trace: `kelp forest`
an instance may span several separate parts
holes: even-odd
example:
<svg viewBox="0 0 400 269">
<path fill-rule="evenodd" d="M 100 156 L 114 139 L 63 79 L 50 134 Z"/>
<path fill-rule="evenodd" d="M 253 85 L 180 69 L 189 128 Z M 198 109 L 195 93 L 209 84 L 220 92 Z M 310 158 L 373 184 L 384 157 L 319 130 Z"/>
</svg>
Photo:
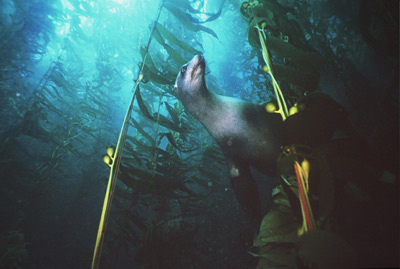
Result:
<svg viewBox="0 0 400 269">
<path fill-rule="evenodd" d="M 399 149 L 399 2 L 392 0 L 331 1 L 291 0 L 162 0 L 158 1 L 122 0 L 0 0 L 0 180 L 0 268 L 337 268 L 341 266 L 376 267 L 399 265 L 399 201 L 398 197 Z M 202 124 L 183 107 L 174 85 L 178 72 L 196 55 L 203 55 L 206 62 L 205 77 L 208 89 L 217 94 L 229 96 L 255 103 L 266 103 L 265 113 L 280 113 L 284 122 L 282 153 L 276 161 L 276 173 L 267 175 L 252 169 L 260 195 L 264 219 L 256 225 L 246 216 L 231 186 L 224 154 Z"/>
</svg>

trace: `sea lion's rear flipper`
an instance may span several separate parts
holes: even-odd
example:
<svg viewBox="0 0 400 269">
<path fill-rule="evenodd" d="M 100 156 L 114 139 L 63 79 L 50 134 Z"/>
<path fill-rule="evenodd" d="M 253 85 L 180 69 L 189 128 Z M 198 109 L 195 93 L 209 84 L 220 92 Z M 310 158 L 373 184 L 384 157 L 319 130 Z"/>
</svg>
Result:
<svg viewBox="0 0 400 269">
<path fill-rule="evenodd" d="M 239 202 L 245 212 L 251 220 L 255 221 L 258 226 L 261 219 L 261 215 L 260 202 L 258 190 L 256 183 L 250 171 L 249 165 L 240 162 L 227 159 L 227 163 L 231 184 L 233 188 Z"/>
</svg>

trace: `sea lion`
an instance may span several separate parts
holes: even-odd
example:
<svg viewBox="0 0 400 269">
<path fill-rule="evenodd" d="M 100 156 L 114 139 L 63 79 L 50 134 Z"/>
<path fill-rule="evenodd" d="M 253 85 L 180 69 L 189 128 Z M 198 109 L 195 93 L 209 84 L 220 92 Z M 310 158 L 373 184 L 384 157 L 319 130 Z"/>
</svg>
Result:
<svg viewBox="0 0 400 269">
<path fill-rule="evenodd" d="M 188 112 L 201 122 L 220 147 L 226 159 L 231 184 L 240 204 L 251 219 L 259 223 L 261 219 L 260 204 L 257 186 L 250 170 L 251 166 L 264 173 L 272 175 L 276 173 L 276 161 L 281 149 L 282 120 L 278 114 L 265 112 L 265 104 L 256 104 L 230 97 L 218 95 L 208 90 L 205 81 L 205 61 L 202 55 L 196 55 L 191 61 L 182 67 L 175 81 L 175 87 L 178 97 Z"/>
</svg>

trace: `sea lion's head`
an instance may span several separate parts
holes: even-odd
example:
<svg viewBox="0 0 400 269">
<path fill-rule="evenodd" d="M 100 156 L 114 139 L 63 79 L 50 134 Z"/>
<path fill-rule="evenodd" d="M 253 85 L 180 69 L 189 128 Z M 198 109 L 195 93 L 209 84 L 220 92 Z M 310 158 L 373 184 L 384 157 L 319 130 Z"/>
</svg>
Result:
<svg viewBox="0 0 400 269">
<path fill-rule="evenodd" d="M 207 91 L 204 78 L 205 70 L 205 62 L 204 57 L 200 55 L 195 55 L 191 61 L 186 64 L 182 66 L 177 76 L 174 87 L 177 91 L 179 99 L 183 102 L 189 98 L 198 96 L 204 94 L 205 91 Z"/>
</svg>

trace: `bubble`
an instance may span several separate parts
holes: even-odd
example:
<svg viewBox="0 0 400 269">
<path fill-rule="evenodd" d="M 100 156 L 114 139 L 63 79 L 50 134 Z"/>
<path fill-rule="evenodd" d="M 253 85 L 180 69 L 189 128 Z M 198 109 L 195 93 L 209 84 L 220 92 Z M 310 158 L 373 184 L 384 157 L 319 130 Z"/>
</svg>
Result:
<svg viewBox="0 0 400 269">
<path fill-rule="evenodd" d="M 213 185 L 211 181 L 210 181 L 206 184 L 210 187 L 212 187 L 212 185 Z"/>
</svg>

